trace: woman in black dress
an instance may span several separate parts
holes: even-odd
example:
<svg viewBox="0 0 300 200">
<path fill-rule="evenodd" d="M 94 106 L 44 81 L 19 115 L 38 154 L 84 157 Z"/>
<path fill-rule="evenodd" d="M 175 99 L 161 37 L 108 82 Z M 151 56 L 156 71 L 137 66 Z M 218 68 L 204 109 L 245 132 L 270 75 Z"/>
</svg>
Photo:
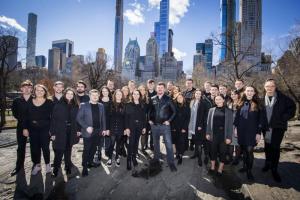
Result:
<svg viewBox="0 0 300 200">
<path fill-rule="evenodd" d="M 211 167 L 208 173 L 214 173 L 216 166 L 216 160 L 219 158 L 220 163 L 217 171 L 217 175 L 221 176 L 223 172 L 224 162 L 226 161 L 227 145 L 231 143 L 232 136 L 233 132 L 233 111 L 225 106 L 225 100 L 223 96 L 217 95 L 214 100 L 217 107 L 210 108 L 208 115 L 207 121 L 206 138 L 210 141 L 210 145 Z"/>
<path fill-rule="evenodd" d="M 240 145 L 243 155 L 243 167 L 238 171 L 247 173 L 247 178 L 250 180 L 254 180 L 252 172 L 251 173 L 254 157 L 253 152 L 254 148 L 261 139 L 261 110 L 259 106 L 258 96 L 257 91 L 253 86 L 246 86 L 245 89 L 240 102 L 239 102 L 237 111 L 234 122 L 235 127 L 235 133 L 237 136 L 239 145 Z"/>
<path fill-rule="evenodd" d="M 175 146 L 176 152 L 176 158 L 178 158 L 178 165 L 182 164 L 182 158 L 184 153 L 185 147 L 185 140 L 186 136 L 188 133 L 188 129 L 190 114 L 190 110 L 188 105 L 186 105 L 184 96 L 183 96 L 180 92 L 175 100 L 176 114 L 176 115 L 174 119 L 171 123 L 172 137 L 172 141 Z"/>
<path fill-rule="evenodd" d="M 111 143 L 108 155 L 109 159 L 107 163 L 108 166 L 111 166 L 112 162 L 112 157 L 114 149 L 115 149 L 116 154 L 115 158 L 116 162 L 116 166 L 119 167 L 120 165 L 120 161 L 119 157 L 120 153 L 120 149 L 122 146 L 122 138 L 124 134 L 125 124 L 125 105 L 123 102 L 123 94 L 121 90 L 117 89 L 114 93 L 111 107 L 110 118 L 110 125 L 111 129 L 110 133 Z M 116 148 L 114 148 L 114 147 L 116 143 Z"/>
<path fill-rule="evenodd" d="M 52 119 L 50 128 L 51 138 L 53 142 L 53 147 L 55 151 L 54 164 L 53 172 L 52 176 L 56 177 L 58 175 L 58 171 L 61 165 L 62 157 L 64 156 L 66 174 L 71 174 L 71 170 L 72 166 L 71 158 L 72 146 L 79 142 L 80 130 L 80 126 L 77 125 L 76 118 L 79 107 L 77 97 L 75 91 L 71 88 L 67 88 L 64 92 L 61 102 L 60 100 L 54 107 L 52 114 Z"/>
<path fill-rule="evenodd" d="M 140 92 L 136 89 L 133 90 L 132 98 L 132 102 L 131 102 L 126 105 L 125 112 L 125 133 L 129 138 L 128 154 L 127 159 L 127 169 L 131 171 L 131 161 L 133 164 L 135 168 L 138 164 L 136 158 L 137 152 L 138 154 L 138 149 L 139 141 L 141 134 L 145 134 L 146 130 L 146 122 L 145 107 L 142 102 Z"/>
<path fill-rule="evenodd" d="M 41 169 L 41 150 L 42 150 L 46 167 L 46 173 L 51 173 L 50 156 L 50 151 L 49 147 L 50 139 L 49 129 L 50 129 L 51 116 L 53 107 L 53 103 L 48 97 L 48 92 L 46 87 L 41 84 L 37 84 L 34 88 L 33 93 L 33 97 L 28 103 L 28 107 L 26 113 L 26 118 L 24 124 L 23 135 L 30 138 L 30 142 L 31 156 L 33 164 L 32 175 L 36 175 Z"/>
</svg>

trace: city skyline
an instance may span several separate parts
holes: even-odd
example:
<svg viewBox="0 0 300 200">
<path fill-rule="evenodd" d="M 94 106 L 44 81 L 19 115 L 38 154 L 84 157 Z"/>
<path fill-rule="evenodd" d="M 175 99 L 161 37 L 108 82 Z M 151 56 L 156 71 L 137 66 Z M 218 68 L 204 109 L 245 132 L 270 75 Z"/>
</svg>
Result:
<svg viewBox="0 0 300 200">
<path fill-rule="evenodd" d="M 81 0 L 81 1 L 72 0 L 61 2 L 58 6 L 58 1 L 45 1 L 39 2 L 32 0 L 32 3 L 24 3 L 13 0 L 12 1 L 2 0 L 2 5 L 0 10 L 1 24 L 7 25 L 7 19 L 15 19 L 17 24 L 21 26 L 21 28 L 26 27 L 28 13 L 32 12 L 38 15 L 39 19 L 37 29 L 36 55 L 48 55 L 48 51 L 51 47 L 52 41 L 63 39 L 69 39 L 74 41 L 74 53 L 85 55 L 89 52 L 95 53 L 98 48 L 105 48 L 112 65 L 114 46 L 114 39 L 115 1 L 101 1 L 101 2 Z M 188 4 L 182 5 L 174 6 L 171 0 L 170 4 L 170 28 L 172 28 L 174 33 L 174 50 L 175 56 L 183 58 L 184 64 L 184 70 L 192 70 L 193 57 L 195 44 L 209 38 L 211 32 L 217 32 L 220 27 L 220 1 L 199 1 L 187 0 Z M 145 55 L 146 49 L 146 45 L 150 32 L 154 32 L 154 22 L 159 21 L 159 11 L 157 8 L 159 1 L 155 1 L 141 0 L 137 1 L 131 0 L 124 0 L 124 41 L 128 41 L 130 36 L 132 38 L 137 38 L 141 49 L 141 55 Z M 263 0 L 263 18 L 262 22 L 263 38 L 263 51 L 271 42 L 288 34 L 290 29 L 300 17 L 297 7 L 299 8 L 300 2 L 278 0 L 275 5 L 269 0 Z M 219 56 L 219 52 L 214 52 L 214 65 L 218 60 Z M 67 8 L 78 14 L 73 14 L 64 12 Z M 280 13 L 281 9 L 287 9 L 291 12 Z M 211 20 L 207 20 L 206 16 L 209 16 Z"/>
</svg>

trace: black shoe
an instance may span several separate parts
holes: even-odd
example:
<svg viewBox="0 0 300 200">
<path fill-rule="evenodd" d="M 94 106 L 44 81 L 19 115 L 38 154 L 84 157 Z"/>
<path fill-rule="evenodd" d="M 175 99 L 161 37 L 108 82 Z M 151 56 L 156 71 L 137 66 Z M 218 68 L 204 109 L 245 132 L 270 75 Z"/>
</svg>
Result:
<svg viewBox="0 0 300 200">
<path fill-rule="evenodd" d="M 88 164 L 88 168 L 96 168 L 100 166 L 101 165 L 99 162 L 99 164 L 92 162 Z"/>
<path fill-rule="evenodd" d="M 56 168 L 54 168 L 52 173 L 51 176 L 55 178 L 56 177 L 58 176 L 58 169 Z"/>
<path fill-rule="evenodd" d="M 215 171 L 213 169 L 209 169 L 208 172 L 209 175 L 213 175 Z"/>
<path fill-rule="evenodd" d="M 88 169 L 87 168 L 83 168 L 82 173 L 82 177 L 88 176 Z"/>
<path fill-rule="evenodd" d="M 170 167 L 171 172 L 176 172 L 177 170 L 176 166 L 173 164 L 171 164 Z"/>
<path fill-rule="evenodd" d="M 208 156 L 205 156 L 204 160 L 204 164 L 207 165 L 209 160 Z"/>
<path fill-rule="evenodd" d="M 177 153 L 175 158 L 178 159 L 180 158 L 180 155 L 178 154 Z"/>
<path fill-rule="evenodd" d="M 254 177 L 251 171 L 252 170 L 247 170 L 247 176 L 248 180 L 253 181 L 254 181 Z"/>
<path fill-rule="evenodd" d="M 132 168 L 131 164 L 131 160 L 129 159 L 127 159 L 127 170 L 131 170 Z"/>
<path fill-rule="evenodd" d="M 216 174 L 217 177 L 220 177 L 224 174 L 221 172 L 217 171 Z"/>
<path fill-rule="evenodd" d="M 247 172 L 247 168 L 246 167 L 242 167 L 242 168 L 238 170 L 238 172 L 243 173 Z"/>
<path fill-rule="evenodd" d="M 179 156 L 177 164 L 180 165 L 182 164 L 182 156 Z"/>
<path fill-rule="evenodd" d="M 150 150 L 153 151 L 154 151 L 154 146 L 152 145 L 150 145 Z"/>
<path fill-rule="evenodd" d="M 18 175 L 18 171 L 19 172 L 21 168 L 15 168 L 11 173 L 10 175 L 13 176 L 15 176 L 17 173 Z"/>
<path fill-rule="evenodd" d="M 270 168 L 271 167 L 267 164 L 264 164 L 266 165 L 262 168 L 262 172 L 267 172 Z"/>
<path fill-rule="evenodd" d="M 190 159 L 194 159 L 198 156 L 194 154 L 194 155 L 190 157 Z"/>
<path fill-rule="evenodd" d="M 201 168 L 202 166 L 202 159 L 199 158 L 198 160 L 198 164 Z"/>
<path fill-rule="evenodd" d="M 278 170 L 272 170 L 272 175 L 274 180 L 279 183 L 281 182 L 281 178 L 278 172 L 276 171 Z"/>
</svg>

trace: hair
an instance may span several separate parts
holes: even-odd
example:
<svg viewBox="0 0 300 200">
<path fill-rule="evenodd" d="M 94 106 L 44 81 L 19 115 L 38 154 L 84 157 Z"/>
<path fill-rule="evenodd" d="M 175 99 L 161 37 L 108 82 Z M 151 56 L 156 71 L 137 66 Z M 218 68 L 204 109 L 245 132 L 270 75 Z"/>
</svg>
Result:
<svg viewBox="0 0 300 200">
<path fill-rule="evenodd" d="M 239 81 L 243 83 L 244 83 L 244 80 L 242 79 L 236 79 L 235 82 Z"/>
<path fill-rule="evenodd" d="M 273 82 L 276 86 L 276 82 L 275 79 L 271 78 L 267 79 L 266 78 L 265 84 L 268 82 Z"/>
<path fill-rule="evenodd" d="M 223 87 L 228 88 L 228 85 L 224 84 L 219 84 L 219 87 Z"/>
<path fill-rule="evenodd" d="M 174 82 L 172 81 L 168 81 L 167 84 L 171 84 L 174 85 Z"/>
<path fill-rule="evenodd" d="M 164 82 L 163 82 L 158 82 L 157 86 L 164 86 L 165 89 L 166 85 Z"/>
<path fill-rule="evenodd" d="M 179 91 L 178 95 L 175 100 L 177 101 L 175 102 L 181 106 L 181 107 L 185 105 L 186 101 L 183 94 L 180 92 Z M 181 96 L 183 97 L 183 103 L 179 103 L 178 101 L 178 97 Z"/>
<path fill-rule="evenodd" d="M 225 106 L 225 100 L 224 96 L 219 94 L 220 95 L 216 95 L 214 99 L 214 103 L 217 97 L 221 97 L 224 101 L 223 106 Z"/>
<path fill-rule="evenodd" d="M 250 102 L 250 111 L 257 111 L 259 108 L 259 102 L 258 91 L 255 87 L 251 85 L 247 85 L 245 88 L 245 91 L 247 87 L 249 87 L 253 88 L 255 93 L 251 101 Z M 239 102 L 238 103 L 238 107 L 239 109 L 243 106 L 245 101 L 247 101 L 247 98 L 245 92 L 244 92 L 241 97 Z"/>
<path fill-rule="evenodd" d="M 147 84 L 154 83 L 156 82 L 152 79 L 150 79 L 146 82 L 149 83 Z"/>
<path fill-rule="evenodd" d="M 103 97 L 103 94 L 102 93 L 103 89 L 107 89 L 108 93 L 108 96 L 110 100 L 111 98 L 111 94 L 109 88 L 107 86 L 103 86 L 101 87 L 99 93 L 100 91 L 100 99 L 104 98 Z"/>
<path fill-rule="evenodd" d="M 108 78 L 107 83 L 109 82 L 113 82 L 114 84 L 114 80 L 109 79 Z"/>
<path fill-rule="evenodd" d="M 72 100 L 70 102 L 71 105 L 77 106 L 79 105 L 79 101 L 78 101 L 76 93 L 74 89 L 70 87 L 69 87 L 65 89 L 63 95 L 63 100 L 67 103 L 69 103 L 66 97 L 67 92 L 69 91 L 73 92 L 73 96 L 74 95 Z"/>
<path fill-rule="evenodd" d="M 143 106 L 142 97 L 142 96 L 139 90 L 138 89 L 134 89 L 132 93 L 131 103 L 132 101 L 134 103 L 133 93 L 137 91 L 139 94 L 140 95 L 139 100 L 139 104 Z"/>
<path fill-rule="evenodd" d="M 122 91 L 120 90 L 122 89 L 119 89 L 115 90 L 115 91 L 112 97 L 112 109 L 118 110 L 120 111 L 124 109 L 124 95 Z M 119 104 L 116 100 L 116 95 L 119 91 L 122 95 L 121 101 Z"/>
<path fill-rule="evenodd" d="M 128 84 L 131 83 L 135 83 L 133 84 L 137 83 L 133 80 L 129 80 L 128 83 Z"/>
<path fill-rule="evenodd" d="M 60 85 L 64 86 L 64 83 L 61 81 L 56 81 L 54 84 L 54 86 Z"/>
<path fill-rule="evenodd" d="M 213 84 L 212 83 L 211 88 L 214 87 L 218 89 L 219 91 L 219 86 L 217 84 Z"/>
<path fill-rule="evenodd" d="M 36 93 L 36 89 L 37 87 L 41 87 L 44 91 L 45 92 L 44 97 L 46 100 L 48 97 L 48 93 L 49 95 L 48 90 L 43 84 L 36 84 L 34 87 L 33 92 L 33 96 L 32 94 L 33 98 L 36 98 L 36 94 L 34 93 Z"/>
<path fill-rule="evenodd" d="M 186 83 L 188 81 L 191 81 L 193 84 L 193 79 L 191 78 L 186 79 Z"/>
<path fill-rule="evenodd" d="M 33 83 L 31 81 L 27 79 L 28 80 L 26 80 L 21 83 L 21 87 L 28 86 L 33 86 Z"/>
<path fill-rule="evenodd" d="M 82 80 L 78 80 L 80 81 L 77 81 L 76 85 L 78 86 L 80 84 L 84 85 L 85 88 L 87 88 L 87 87 L 86 83 Z"/>
<path fill-rule="evenodd" d="M 146 86 L 142 84 L 142 86 L 141 84 L 138 88 L 139 92 L 143 87 L 145 90 L 145 95 L 143 95 L 141 94 L 142 101 L 144 101 L 144 103 L 148 104 L 149 102 L 148 96 L 148 92 Z"/>
<path fill-rule="evenodd" d="M 212 85 L 212 82 L 208 81 L 205 81 L 204 84 L 208 84 Z"/>
<path fill-rule="evenodd" d="M 100 92 L 96 89 L 93 89 L 89 91 L 89 95 L 91 95 L 93 93 L 97 93 L 99 96 Z"/>
<path fill-rule="evenodd" d="M 123 99 L 125 103 L 129 102 L 131 98 L 131 96 L 130 91 L 128 86 L 126 85 L 127 86 L 123 86 L 121 90 L 122 92 L 123 94 L 124 99 Z M 124 89 L 127 89 L 128 91 L 128 93 L 126 97 L 125 96 L 123 91 L 122 90 Z"/>
<path fill-rule="evenodd" d="M 192 98 L 192 100 L 195 100 L 195 94 L 197 91 L 201 92 L 201 97 L 203 93 L 199 88 L 196 88 L 193 93 Z"/>
<path fill-rule="evenodd" d="M 174 97 L 174 91 L 175 87 L 178 88 L 178 92 L 180 93 L 181 91 L 180 87 L 176 85 L 175 85 L 172 90 L 171 93 L 171 97 Z"/>
</svg>

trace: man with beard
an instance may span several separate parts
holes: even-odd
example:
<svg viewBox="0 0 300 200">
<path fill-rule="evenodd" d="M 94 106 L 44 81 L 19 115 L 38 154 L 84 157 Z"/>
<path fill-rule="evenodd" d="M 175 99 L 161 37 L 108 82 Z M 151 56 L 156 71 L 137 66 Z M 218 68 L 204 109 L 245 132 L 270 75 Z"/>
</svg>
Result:
<svg viewBox="0 0 300 200">
<path fill-rule="evenodd" d="M 64 87 L 64 83 L 60 81 L 56 81 L 54 84 L 53 88 L 55 93 L 54 92 L 54 97 L 53 95 L 52 99 L 55 105 L 57 103 L 61 100 L 61 98 L 63 95 Z"/>
<path fill-rule="evenodd" d="M 81 80 L 79 80 L 76 85 L 77 85 L 76 89 L 77 93 L 77 98 L 78 96 L 79 103 L 89 102 L 90 98 L 89 97 L 86 93 L 86 90 L 87 86 L 85 82 Z"/>
</svg>

